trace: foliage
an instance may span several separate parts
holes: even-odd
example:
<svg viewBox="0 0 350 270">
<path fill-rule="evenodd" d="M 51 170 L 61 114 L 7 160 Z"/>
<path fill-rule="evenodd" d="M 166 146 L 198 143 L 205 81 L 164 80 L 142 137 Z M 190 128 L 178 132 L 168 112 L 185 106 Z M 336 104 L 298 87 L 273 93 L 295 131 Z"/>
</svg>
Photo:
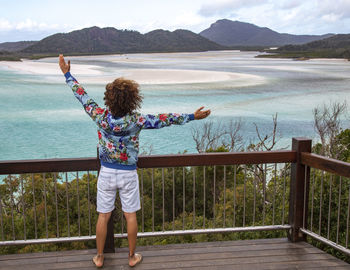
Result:
<svg viewBox="0 0 350 270">
<path fill-rule="evenodd" d="M 17 42 L 8 42 L 0 43 L 0 53 L 5 51 L 6 52 L 14 52 L 22 50 L 27 47 L 28 47 L 36 43 L 38 41 L 21 41 Z"/>
<path fill-rule="evenodd" d="M 316 132 L 320 139 L 320 144 L 316 145 L 315 150 L 318 150 L 321 155 L 337 159 L 339 159 L 343 152 L 347 150 L 350 144 L 342 144 L 346 142 L 341 140 L 340 133 L 342 132 L 341 123 L 341 119 L 347 110 L 347 103 L 344 101 L 343 103 L 335 102 L 328 104 L 330 105 L 323 104 L 323 106 L 314 108 L 313 112 L 314 116 L 314 124 Z"/>
<path fill-rule="evenodd" d="M 227 49 L 226 47 L 217 44 L 195 33 L 185 30 L 177 30 L 172 32 L 161 30 L 156 30 L 146 34 L 142 34 L 136 31 L 126 30 L 120 30 L 110 27 L 103 28 L 95 27 L 91 27 L 66 33 L 60 33 L 49 36 L 21 51 L 24 53 L 37 54 L 48 54 L 55 53 L 74 54 L 87 53 L 85 54 L 108 53 L 129 53 L 152 52 L 169 52 L 192 51 L 201 51 Z"/>
<path fill-rule="evenodd" d="M 182 167 L 154 169 L 139 169 L 139 173 L 142 210 L 137 213 L 139 232 L 165 231 L 191 229 L 238 227 L 283 224 L 288 224 L 290 174 L 291 164 L 255 164 L 248 165 Z M 0 185 L 0 202 L 1 240 L 47 238 L 94 235 L 97 216 L 96 211 L 96 193 L 97 177 L 96 173 L 75 174 L 69 173 L 47 173 L 45 174 L 25 174 L 6 177 Z M 349 179 L 311 169 L 310 190 L 308 199 L 307 228 L 334 242 L 347 247 L 349 240 L 349 227 L 350 183 Z M 266 231 L 264 232 L 247 232 L 216 234 L 206 234 L 145 238 L 140 238 L 137 243 L 144 245 L 261 238 L 278 237 L 286 237 L 286 231 Z M 0 247 L 0 254 L 56 250 L 95 248 L 95 241 L 53 244 Z M 342 150 L 339 158 L 349 162 L 350 129 L 342 130 L 338 124 L 335 128 L 331 133 L 336 143 L 332 146 Z M 257 126 L 258 143 L 248 146 L 253 150 L 271 150 L 275 146 L 277 130 L 277 114 L 273 119 L 274 128 L 271 134 L 261 135 Z M 215 137 L 214 144 L 203 144 L 206 152 L 218 151 L 227 152 L 234 143 L 216 144 L 223 138 Z M 126 233 L 126 228 L 119 201 L 117 199 L 115 217 L 116 224 L 115 233 Z M 312 244 L 348 262 L 350 258 L 313 240 L 308 239 Z M 236 134 L 233 138 L 240 138 L 238 126 L 233 124 L 223 134 Z M 209 131 L 202 134 L 197 133 L 199 142 L 202 136 L 210 141 Z M 127 240 L 116 240 L 117 246 L 127 246 Z M 318 152 L 324 146 L 319 144 L 313 150 Z M 337 120 L 331 114 L 329 119 Z M 333 126 L 334 120 L 327 123 Z M 329 149 L 330 154 L 335 149 Z M 326 144 L 330 141 L 324 140 Z"/>
<path fill-rule="evenodd" d="M 272 55 L 260 55 L 257 57 L 274 58 L 302 58 L 306 59 L 313 58 L 341 58 L 350 59 L 350 34 L 339 34 L 327 38 L 310 42 L 305 44 L 299 45 L 286 45 L 279 48 L 275 50 L 265 50 L 266 52 L 273 53 Z"/>
<path fill-rule="evenodd" d="M 282 194 L 286 195 L 288 191 L 288 179 L 276 173 L 264 188 L 260 179 L 264 179 L 257 167 L 251 166 L 211 166 L 203 167 L 164 169 L 144 169 L 139 171 L 143 210 L 138 213 L 139 231 L 181 230 L 185 228 L 206 228 L 271 224 L 275 222 L 286 222 L 288 207 L 286 197 L 282 198 Z M 68 174 L 31 174 L 7 177 L 0 186 L 3 233 L 3 240 L 64 237 L 94 234 L 94 227 L 96 223 L 96 175 L 90 173 L 79 176 Z M 49 250 L 92 248 L 96 244 L 92 241 L 85 242 L 39 245 L 1 247 L 1 253 L 7 253 Z M 174 240 L 176 236 L 160 240 L 164 244 L 193 239 L 193 241 L 207 240 L 212 241 L 220 239 L 237 239 L 235 234 L 215 235 L 184 236 Z M 116 206 L 117 233 L 125 232 L 125 223 L 122 219 L 120 203 L 118 200 Z M 243 233 L 247 239 L 254 236 L 258 233 Z M 140 239 L 139 243 L 150 243 L 148 239 Z M 274 200 L 276 208 L 271 208 Z M 282 234 L 277 232 L 274 236 Z M 282 204 L 284 208 L 282 216 Z M 154 199 L 152 205 L 152 194 Z"/>
</svg>

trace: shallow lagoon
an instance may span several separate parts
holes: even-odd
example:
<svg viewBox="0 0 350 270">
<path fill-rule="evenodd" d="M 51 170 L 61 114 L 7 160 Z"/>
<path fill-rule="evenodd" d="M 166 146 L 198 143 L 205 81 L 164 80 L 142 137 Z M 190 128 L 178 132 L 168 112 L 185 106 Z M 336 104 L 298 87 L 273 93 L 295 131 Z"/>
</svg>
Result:
<svg viewBox="0 0 350 270">
<path fill-rule="evenodd" d="M 223 52 L 118 55 L 108 56 L 71 57 L 72 73 L 85 87 L 89 95 L 102 105 L 103 101 L 104 84 L 119 75 L 139 80 L 144 97 L 143 113 L 179 112 L 190 113 L 202 105 L 213 110 L 208 121 L 225 122 L 241 118 L 244 124 L 242 131 L 247 142 L 256 140 L 254 122 L 260 127 L 263 134 L 272 128 L 272 115 L 277 112 L 279 130 L 282 138 L 278 146 L 290 146 L 292 136 L 316 138 L 313 124 L 312 109 L 326 102 L 350 100 L 350 62 L 343 60 L 324 60 L 296 61 L 285 59 L 270 59 L 254 58 L 258 54 L 253 52 L 221 51 Z M 1 108 L 0 121 L 0 146 L 1 160 L 74 157 L 88 157 L 96 155 L 97 138 L 95 125 L 83 111 L 80 105 L 64 82 L 64 78 L 56 65 L 57 59 L 48 58 L 43 60 L 18 63 L 0 62 L 0 104 Z M 146 130 L 141 133 L 141 148 L 147 151 L 152 148 L 152 154 L 163 154 L 183 152 L 196 152 L 190 129 L 202 125 L 200 120 L 185 125 L 169 127 L 159 130 Z"/>
</svg>

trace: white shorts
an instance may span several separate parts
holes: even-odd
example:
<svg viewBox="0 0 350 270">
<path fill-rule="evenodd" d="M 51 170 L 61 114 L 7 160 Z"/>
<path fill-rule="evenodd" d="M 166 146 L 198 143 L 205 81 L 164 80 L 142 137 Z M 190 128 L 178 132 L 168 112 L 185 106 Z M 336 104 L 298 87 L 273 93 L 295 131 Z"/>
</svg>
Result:
<svg viewBox="0 0 350 270">
<path fill-rule="evenodd" d="M 122 170 L 104 167 L 105 166 L 101 166 L 98 179 L 97 186 L 97 212 L 102 213 L 108 213 L 114 210 L 115 206 L 116 192 L 118 188 L 122 207 L 123 212 L 132 213 L 141 209 L 140 205 L 139 182 L 137 172 L 136 170 Z"/>
</svg>

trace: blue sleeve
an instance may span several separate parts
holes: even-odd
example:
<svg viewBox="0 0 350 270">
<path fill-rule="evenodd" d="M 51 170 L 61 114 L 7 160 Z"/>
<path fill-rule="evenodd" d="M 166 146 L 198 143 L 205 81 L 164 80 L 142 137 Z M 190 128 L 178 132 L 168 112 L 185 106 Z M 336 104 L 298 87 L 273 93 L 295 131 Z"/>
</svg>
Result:
<svg viewBox="0 0 350 270">
<path fill-rule="evenodd" d="M 85 90 L 78 82 L 70 73 L 71 72 L 68 72 L 63 75 L 65 76 L 67 85 L 72 89 L 74 95 L 82 105 L 85 111 L 92 119 L 97 125 L 103 129 L 108 129 L 107 121 L 104 121 L 105 116 L 108 112 L 106 109 L 100 108 L 96 102 L 91 98 L 88 95 Z"/>
<path fill-rule="evenodd" d="M 192 120 L 194 120 L 194 114 L 185 114 L 169 113 L 167 114 L 163 114 L 153 115 L 149 114 L 145 115 L 139 115 L 138 122 L 139 126 L 141 124 L 143 129 L 157 129 L 161 128 L 175 124 L 176 125 L 182 125 Z"/>
</svg>

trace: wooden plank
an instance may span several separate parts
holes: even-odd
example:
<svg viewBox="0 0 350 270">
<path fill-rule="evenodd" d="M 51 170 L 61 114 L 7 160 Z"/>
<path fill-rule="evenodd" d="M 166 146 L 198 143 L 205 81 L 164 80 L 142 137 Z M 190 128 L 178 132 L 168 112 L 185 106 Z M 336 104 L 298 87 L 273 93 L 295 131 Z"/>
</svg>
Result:
<svg viewBox="0 0 350 270">
<path fill-rule="evenodd" d="M 237 164 L 250 164 L 273 163 L 284 163 L 295 162 L 296 158 L 296 153 L 293 151 L 272 151 L 268 152 L 248 152 L 226 153 L 209 153 L 197 154 L 175 155 L 164 155 L 140 156 L 137 164 L 139 168 L 156 168 L 167 167 L 190 166 L 228 165 Z M 14 174 L 29 173 L 79 171 L 94 171 L 99 169 L 99 163 L 97 158 L 69 158 L 65 159 L 47 159 L 11 161 L 0 161 L 0 174 Z"/>
<path fill-rule="evenodd" d="M 302 227 L 304 222 L 306 229 L 307 227 L 307 219 L 308 215 L 305 215 L 305 221 L 303 220 L 304 216 L 304 213 L 308 213 L 308 204 L 309 203 L 304 203 L 304 199 L 308 202 L 309 193 L 310 171 L 309 166 L 305 171 L 306 166 L 301 163 L 301 152 L 311 152 L 311 148 L 312 142 L 310 139 L 302 138 L 292 138 L 292 149 L 297 152 L 297 161 L 291 165 L 290 197 L 289 204 L 289 223 L 292 227 L 288 234 L 289 240 L 293 242 L 302 241 L 306 241 L 306 235 L 300 233 L 299 229 Z"/>
<path fill-rule="evenodd" d="M 155 263 L 149 260 L 150 258 L 145 256 L 142 264 L 138 266 L 138 269 L 180 269 L 192 267 L 221 266 L 229 265 L 234 266 L 250 265 L 252 266 L 268 264 L 285 265 L 292 264 L 297 265 L 303 262 L 311 266 L 322 266 L 323 261 L 330 261 L 330 259 L 325 258 L 322 254 L 314 254 L 296 255 L 290 254 L 292 255 L 273 256 L 252 257 L 248 259 L 244 257 L 232 258 L 204 259 L 201 257 L 193 257 L 192 260 L 186 261 L 182 260 L 182 257 L 178 257 L 178 259 L 174 261 L 165 260 L 168 257 L 164 257 L 164 261 Z M 52 264 L 49 269 L 70 269 L 91 267 L 92 263 L 91 261 L 82 261 L 71 263 L 69 262 Z M 105 260 L 105 267 L 110 267 L 125 266 L 127 263 L 127 259 L 122 260 Z M 336 260 L 332 260 L 332 265 L 342 265 Z M 257 268 L 249 268 L 253 270 Z M 278 270 L 278 267 L 274 268 Z"/>
<path fill-rule="evenodd" d="M 294 254 L 298 258 L 302 257 L 309 254 L 327 255 L 330 259 L 332 257 L 313 247 L 307 248 L 300 247 L 292 248 L 284 248 L 280 245 L 273 248 L 275 249 L 266 249 L 264 245 L 255 246 L 251 245 L 243 249 L 238 246 L 232 247 L 228 246 L 219 248 L 215 247 L 205 248 L 188 249 L 184 248 L 180 249 L 157 251 L 144 251 L 143 254 L 147 263 L 156 264 L 165 262 L 167 263 L 172 262 L 176 263 L 178 260 L 191 262 L 194 260 L 206 260 L 234 258 L 251 261 L 251 258 L 264 257 L 268 257 L 284 255 L 290 256 Z M 14 266 L 19 265 L 34 266 L 45 269 L 48 264 L 53 268 L 65 268 L 69 269 L 71 267 L 89 267 L 91 259 L 93 254 L 84 254 L 86 255 L 74 256 L 60 256 L 44 258 L 25 258 L 18 260 L 2 261 L 1 266 Z M 127 254 L 125 251 L 123 254 L 119 253 L 106 255 L 106 265 L 111 264 L 115 266 L 127 263 Z M 295 246 L 301 246 L 299 245 L 291 244 Z M 51 264 L 57 264 L 54 266 Z"/>
<path fill-rule="evenodd" d="M 290 248 L 276 247 L 273 249 L 262 249 L 264 246 L 259 246 L 255 247 L 253 245 L 250 249 L 241 250 L 236 248 L 232 249 L 229 247 L 218 249 L 217 247 L 205 248 L 197 248 L 190 251 L 187 249 L 178 249 L 158 251 L 142 251 L 143 255 L 148 258 L 148 261 L 153 263 L 165 261 L 176 261 L 180 258 L 184 261 L 190 261 L 194 257 L 197 259 L 215 259 L 220 258 L 251 257 L 268 256 L 297 254 L 301 255 L 308 254 L 322 254 L 322 251 L 314 248 Z M 29 265 L 34 264 L 49 264 L 53 262 L 58 263 L 88 261 L 96 254 L 81 254 L 83 255 L 65 256 L 37 257 L 31 258 L 31 257 L 14 260 L 3 260 L 1 264 L 11 266 L 21 264 Z M 105 254 L 107 261 L 125 259 L 127 258 L 127 252 L 118 253 L 114 256 L 110 254 Z"/>
<path fill-rule="evenodd" d="M 137 250 L 142 252 L 144 256 L 144 262 L 136 268 L 139 269 L 231 269 L 238 269 L 242 270 L 249 269 L 305 269 L 313 267 L 324 269 L 340 266 L 345 267 L 338 270 L 348 269 L 349 265 L 316 248 L 305 242 L 291 243 L 283 239 L 262 239 L 260 240 L 249 240 L 216 242 L 185 244 L 175 244 L 167 246 L 151 246 L 139 247 Z M 77 251 L 48 252 L 42 253 L 43 257 L 37 256 L 41 253 L 17 255 L 10 255 L 0 256 L 0 269 L 33 269 L 37 270 L 46 269 L 95 269 L 91 259 L 97 250 L 81 250 Z M 127 248 L 118 248 L 116 253 L 106 254 L 105 269 L 127 269 Z"/>
<path fill-rule="evenodd" d="M 322 270 L 327 269 L 344 270 L 348 270 L 350 269 L 350 265 L 347 266 L 343 265 L 345 266 L 340 266 L 336 265 L 338 266 L 326 267 L 328 266 L 322 266 L 315 268 L 317 267 L 306 267 L 303 269 L 312 270 L 317 270 L 321 269 Z"/>
<path fill-rule="evenodd" d="M 303 269 L 312 270 L 318 270 L 322 269 L 321 270 L 327 269 L 344 270 L 348 270 L 350 269 L 350 265 L 346 266 L 345 265 L 343 266 L 331 266 L 333 267 L 323 266 L 323 265 L 319 267 L 306 267 Z"/>
<path fill-rule="evenodd" d="M 7 174 L 18 174 L 31 173 L 54 172 L 58 172 L 81 171 L 97 171 L 99 167 L 98 163 L 97 158 L 76 158 L 72 159 L 68 158 L 66 159 L 48 159 L 30 160 L 0 161 L 0 175 Z"/>
<path fill-rule="evenodd" d="M 271 239 L 262 239 L 246 240 L 224 241 L 203 242 L 195 243 L 175 244 L 163 245 L 141 246 L 137 247 L 137 251 L 167 250 L 170 249 L 185 249 L 202 248 L 215 247 L 238 246 L 260 245 L 279 244 L 285 244 L 292 245 L 298 247 L 314 247 L 305 242 L 301 242 L 293 244 L 290 243 L 287 238 L 273 238 Z M 49 252 L 26 253 L 22 254 L 18 254 L 0 255 L 0 261 L 5 260 L 26 258 L 43 257 L 68 256 L 72 256 L 88 254 L 92 254 L 96 253 L 96 249 L 89 249 L 87 250 L 61 251 Z M 121 253 L 129 251 L 128 250 L 127 246 L 122 248 L 116 248 L 116 253 Z"/>
<path fill-rule="evenodd" d="M 350 178 L 350 163 L 345 162 L 330 158 L 325 157 L 318 155 L 310 153 L 302 153 L 301 156 L 301 161 L 302 163 L 311 167 L 314 168 L 329 172 L 337 175 Z"/>
<path fill-rule="evenodd" d="M 339 266 L 336 261 L 332 260 L 326 260 L 322 262 L 322 266 L 315 268 L 314 267 L 310 268 L 310 262 L 294 262 L 286 264 L 271 263 L 261 264 L 252 264 L 234 265 L 206 266 L 197 267 L 183 268 L 181 269 L 202 270 L 250 270 L 254 269 L 258 270 L 273 269 L 280 270 L 278 269 L 293 270 L 297 269 L 300 270 L 327 270 L 325 269 L 334 270 L 349 270 L 350 266 Z M 111 268 L 105 268 L 108 269 L 113 269 Z"/>
<path fill-rule="evenodd" d="M 296 152 L 294 151 L 285 150 L 283 151 L 255 152 L 214 153 L 189 154 L 183 155 L 164 155 L 144 156 L 140 156 L 138 162 L 138 168 L 157 168 L 168 167 L 191 166 L 199 166 L 222 165 L 245 164 L 279 163 L 288 163 L 296 161 Z"/>
<path fill-rule="evenodd" d="M 175 262 L 165 262 L 157 264 L 157 268 L 162 269 L 173 269 L 180 268 L 180 269 L 192 267 L 205 266 L 214 266 L 212 267 L 228 265 L 239 267 L 243 265 L 249 265 L 251 267 L 247 269 L 257 269 L 256 267 L 260 265 L 269 264 L 274 264 L 279 267 L 274 268 L 279 269 L 281 265 L 287 265 L 285 264 L 294 265 L 298 265 L 302 261 L 308 261 L 308 264 L 315 266 L 322 265 L 324 259 L 322 255 L 317 254 L 315 255 L 308 255 L 308 257 L 304 256 L 295 256 L 291 255 L 281 256 L 259 257 L 251 258 L 250 257 L 248 261 L 246 258 L 230 258 L 220 259 L 208 260 L 182 261 L 179 257 L 179 260 Z M 137 268 L 140 269 L 154 269 L 154 264 L 147 264 L 147 258 L 145 258 L 144 263 Z M 333 265 L 339 265 L 335 261 Z"/>
</svg>

